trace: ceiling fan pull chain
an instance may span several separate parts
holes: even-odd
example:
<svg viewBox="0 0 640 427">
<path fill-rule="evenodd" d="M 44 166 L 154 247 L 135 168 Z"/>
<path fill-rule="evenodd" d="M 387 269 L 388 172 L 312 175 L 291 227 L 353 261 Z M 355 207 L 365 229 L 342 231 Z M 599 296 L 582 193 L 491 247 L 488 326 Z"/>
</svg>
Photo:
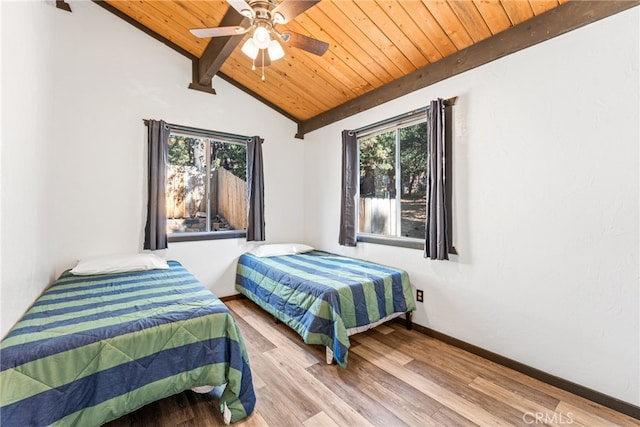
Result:
<svg viewBox="0 0 640 427">
<path fill-rule="evenodd" d="M 261 50 L 262 54 L 262 75 L 261 80 L 264 81 L 265 81 L 265 77 L 264 70 L 265 66 L 264 65 L 264 55 L 265 49 L 263 49 Z"/>
</svg>

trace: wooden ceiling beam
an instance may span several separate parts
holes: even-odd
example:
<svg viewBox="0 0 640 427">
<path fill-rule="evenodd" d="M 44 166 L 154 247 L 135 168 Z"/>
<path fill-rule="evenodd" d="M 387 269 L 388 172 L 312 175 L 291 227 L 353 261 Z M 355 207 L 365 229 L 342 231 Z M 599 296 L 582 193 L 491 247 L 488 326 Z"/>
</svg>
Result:
<svg viewBox="0 0 640 427">
<path fill-rule="evenodd" d="M 67 0 L 56 0 L 56 7 L 59 9 L 64 10 L 68 12 L 72 12 L 72 10 L 70 6 L 66 1 Z"/>
<path fill-rule="evenodd" d="M 200 61 L 197 57 L 192 60 L 192 81 L 187 88 L 215 95 L 216 93 L 215 89 L 212 86 L 212 82 L 210 78 L 207 84 L 200 84 Z"/>
<path fill-rule="evenodd" d="M 198 62 L 199 79 L 197 83 L 201 86 L 211 86 L 211 80 L 219 71 L 221 67 L 234 50 L 242 41 L 244 34 L 239 35 L 218 37 L 212 37 L 200 58 Z M 231 7 L 229 7 L 222 20 L 219 25 L 220 27 L 229 26 L 239 26 L 248 27 L 250 24 L 250 19 L 240 14 Z"/>
<path fill-rule="evenodd" d="M 612 1 L 586 0 L 584 1 L 570 1 L 466 48 L 429 65 L 320 114 L 298 123 L 296 138 L 303 139 L 305 134 L 410 93 L 510 54 L 550 39 L 599 20 L 639 5 L 640 0 L 622 0 Z"/>
</svg>

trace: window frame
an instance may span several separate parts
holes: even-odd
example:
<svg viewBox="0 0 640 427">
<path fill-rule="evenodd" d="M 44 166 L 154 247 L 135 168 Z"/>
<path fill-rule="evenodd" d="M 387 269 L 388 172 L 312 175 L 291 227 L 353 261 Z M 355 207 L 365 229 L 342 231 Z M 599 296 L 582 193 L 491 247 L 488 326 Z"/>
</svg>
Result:
<svg viewBox="0 0 640 427">
<path fill-rule="evenodd" d="M 191 136 L 199 138 L 213 139 L 225 143 L 240 144 L 245 146 L 245 153 L 247 150 L 247 146 L 251 139 L 247 136 L 227 133 L 191 127 L 172 124 L 167 124 L 170 130 L 169 137 L 174 134 L 178 134 L 184 136 Z M 167 240 L 169 243 L 194 241 L 217 240 L 241 238 L 246 238 L 247 234 L 246 228 L 239 230 L 207 231 L 203 232 L 179 232 L 167 233 Z M 207 159 L 206 167 L 207 183 L 207 197 L 210 197 L 210 193 L 209 183 L 211 172 L 211 161 L 210 156 L 205 156 Z M 248 182 L 248 151 L 245 155 L 247 163 L 247 174 L 246 178 Z M 167 166 L 170 164 L 167 158 Z M 165 218 L 169 219 L 165 212 Z M 210 148 L 205 152 L 209 153 Z M 209 225 L 210 217 L 207 222 Z"/>
<path fill-rule="evenodd" d="M 401 176 L 401 172 L 402 166 L 400 160 L 400 129 L 416 125 L 426 122 L 426 116 L 421 116 L 416 113 L 427 111 L 425 109 L 421 109 L 408 113 L 380 122 L 380 125 L 372 125 L 355 131 L 357 140 L 358 158 L 358 171 L 360 171 L 361 148 L 360 139 L 375 136 L 387 132 L 395 132 L 394 153 L 395 161 L 396 191 L 396 195 L 401 194 L 397 189 L 402 185 Z M 361 242 L 403 247 L 414 249 L 424 249 L 424 239 L 409 237 L 384 235 L 371 233 L 367 233 L 360 231 L 360 203 L 356 204 L 356 216 L 358 219 L 358 230 L 356 234 L 356 241 Z M 401 215 L 396 214 L 397 222 L 401 222 Z M 358 201 L 361 197 L 359 187 L 357 193 Z M 396 209 L 401 211 L 401 203 L 398 203 Z"/>
<path fill-rule="evenodd" d="M 449 239 L 450 245 L 449 254 L 457 254 L 453 239 L 453 166 L 452 158 L 453 148 L 452 125 L 452 107 L 455 102 L 455 98 L 445 103 L 445 157 L 446 161 L 445 168 L 447 187 L 447 214 Z M 404 127 L 426 122 L 427 118 L 425 114 L 429 107 L 427 106 L 354 130 L 357 139 L 358 159 L 358 171 L 360 171 L 360 138 L 370 136 L 387 131 L 396 130 Z M 356 203 L 356 218 L 358 218 L 358 228 L 356 234 L 356 241 L 359 242 L 423 250 L 425 249 L 425 239 L 396 236 L 389 236 L 370 233 L 364 233 L 360 231 L 360 203 Z M 360 187 L 358 185 L 357 198 L 360 199 Z M 396 153 L 399 149 L 396 136 Z M 396 169 L 396 175 L 398 170 L 398 163 Z"/>
</svg>

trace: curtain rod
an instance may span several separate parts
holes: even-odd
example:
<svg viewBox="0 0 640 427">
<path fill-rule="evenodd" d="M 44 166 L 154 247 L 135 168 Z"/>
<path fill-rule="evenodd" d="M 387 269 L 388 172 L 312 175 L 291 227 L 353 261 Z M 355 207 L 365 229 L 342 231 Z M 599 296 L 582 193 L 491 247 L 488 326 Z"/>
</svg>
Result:
<svg viewBox="0 0 640 427">
<path fill-rule="evenodd" d="M 394 125 L 404 120 L 411 119 L 416 115 L 423 113 L 429 110 L 430 106 L 425 106 L 397 116 L 387 119 L 350 131 L 349 134 L 355 134 L 361 136 L 360 134 L 370 131 L 374 130 L 378 131 L 383 129 L 385 125 L 394 124 Z M 445 107 L 449 107 L 455 105 L 458 96 L 443 100 L 443 102 Z"/>
<path fill-rule="evenodd" d="M 166 123 L 166 124 L 169 129 L 187 133 L 194 134 L 210 136 L 215 138 L 224 139 L 236 140 L 245 142 L 249 142 L 252 138 L 247 136 L 234 134 L 191 127 Z M 143 119 L 145 126 L 148 126 L 150 120 L 146 119 Z"/>
</svg>

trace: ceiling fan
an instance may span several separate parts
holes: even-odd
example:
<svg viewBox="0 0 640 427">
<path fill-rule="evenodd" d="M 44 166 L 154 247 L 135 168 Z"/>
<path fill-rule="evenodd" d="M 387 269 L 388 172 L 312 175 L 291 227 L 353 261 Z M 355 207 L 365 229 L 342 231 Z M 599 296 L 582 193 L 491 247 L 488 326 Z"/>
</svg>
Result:
<svg viewBox="0 0 640 427">
<path fill-rule="evenodd" d="M 253 31 L 253 35 L 242 45 L 242 52 L 254 61 L 254 70 L 256 58 L 263 67 L 284 56 L 284 52 L 277 40 L 281 40 L 289 46 L 295 47 L 316 55 L 321 56 L 327 51 L 329 44 L 325 42 L 294 32 L 286 30 L 281 32 L 276 29 L 276 25 L 285 24 L 315 5 L 321 0 L 283 0 L 280 4 L 275 0 L 227 0 L 231 7 L 250 20 L 250 25 L 246 27 L 240 26 L 231 26 L 191 29 L 192 34 L 201 38 L 241 35 Z M 264 72 L 262 77 L 264 81 Z M 257 57 L 261 54 L 261 58 Z"/>
</svg>

